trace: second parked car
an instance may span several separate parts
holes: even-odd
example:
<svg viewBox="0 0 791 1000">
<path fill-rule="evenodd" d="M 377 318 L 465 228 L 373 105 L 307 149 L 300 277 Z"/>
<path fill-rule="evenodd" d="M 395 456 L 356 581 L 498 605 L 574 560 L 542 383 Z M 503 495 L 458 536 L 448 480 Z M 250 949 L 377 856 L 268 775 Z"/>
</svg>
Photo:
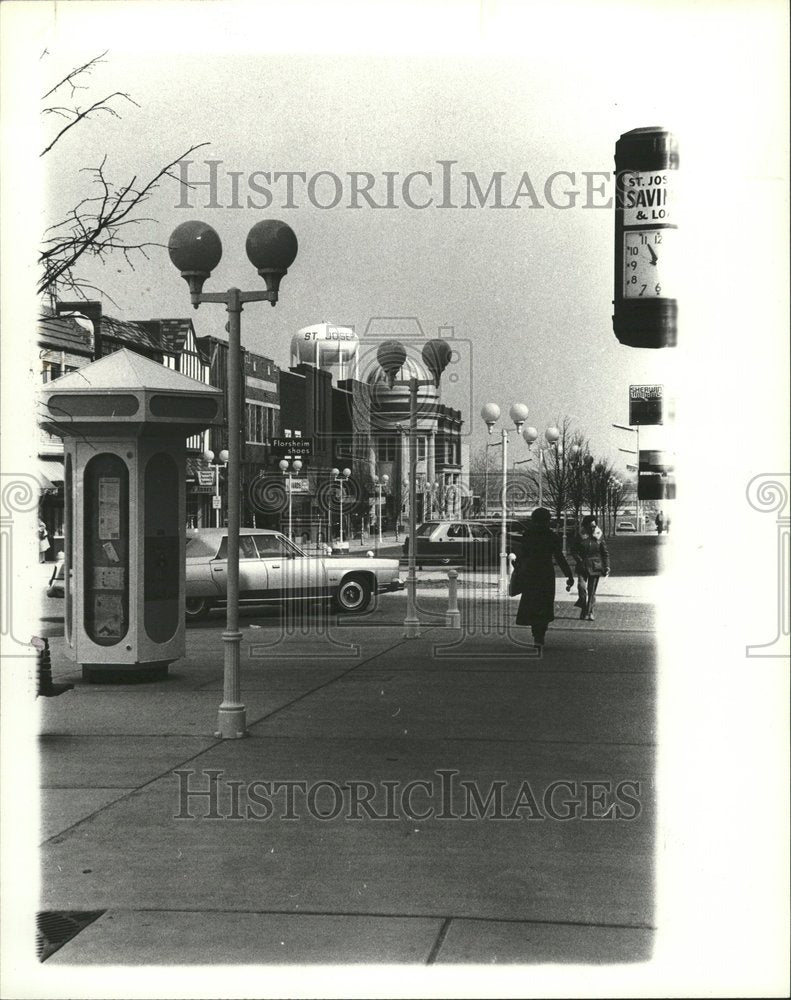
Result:
<svg viewBox="0 0 791 1000">
<path fill-rule="evenodd" d="M 416 561 L 417 565 L 456 565 L 479 566 L 496 564 L 500 553 L 501 522 L 487 521 L 438 520 L 421 523 L 416 532 Z M 507 549 L 512 552 L 521 537 L 523 526 L 521 522 L 509 520 L 507 524 Z M 409 553 L 409 537 L 404 540 L 403 550 L 406 557 Z"/>
</svg>

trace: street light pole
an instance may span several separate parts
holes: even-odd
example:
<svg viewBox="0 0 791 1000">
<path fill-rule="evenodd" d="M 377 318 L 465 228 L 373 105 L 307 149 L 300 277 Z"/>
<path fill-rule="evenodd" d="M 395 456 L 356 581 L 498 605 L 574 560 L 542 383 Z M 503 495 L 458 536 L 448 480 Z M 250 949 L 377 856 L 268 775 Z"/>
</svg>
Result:
<svg viewBox="0 0 791 1000">
<path fill-rule="evenodd" d="M 298 249 L 296 236 L 287 224 L 274 220 L 264 220 L 253 226 L 247 236 L 246 249 L 248 258 L 266 283 L 266 291 L 243 292 L 234 286 L 223 293 L 202 293 L 203 285 L 222 257 L 222 244 L 214 228 L 195 220 L 180 224 L 171 234 L 168 245 L 169 256 L 188 284 L 192 305 L 197 309 L 201 303 L 225 304 L 228 315 L 229 351 L 227 377 L 229 452 L 227 473 L 228 485 L 227 599 L 226 629 L 222 636 L 224 647 L 223 701 L 219 707 L 217 738 L 242 738 L 246 733 L 246 709 L 241 700 L 240 683 L 240 648 L 242 636 L 239 630 L 239 547 L 241 495 L 241 311 L 245 303 L 269 301 L 273 307 L 277 302 L 280 282 L 295 259 Z"/>
<path fill-rule="evenodd" d="M 383 342 L 377 350 L 377 360 L 385 374 L 390 387 L 397 385 L 407 386 L 409 391 L 409 421 L 408 438 L 410 447 L 409 456 L 409 536 L 407 592 L 407 612 L 404 624 L 406 638 L 419 638 L 419 623 L 416 602 L 416 506 L 418 399 L 418 387 L 432 385 L 438 388 L 442 371 L 448 366 L 452 352 L 447 341 L 439 338 L 425 342 L 421 354 L 423 361 L 434 377 L 430 379 L 421 379 L 415 376 L 397 379 L 396 375 L 403 367 L 407 359 L 406 350 L 400 342 L 392 340 Z"/>
<path fill-rule="evenodd" d="M 504 427 L 501 430 L 502 464 L 502 500 L 500 553 L 498 591 L 500 597 L 508 597 L 508 564 L 507 541 L 507 450 L 509 429 Z M 509 415 L 514 424 L 514 429 L 517 434 L 521 433 L 525 421 L 528 415 L 528 409 L 524 404 L 515 403 L 510 406 Z M 493 403 L 486 403 L 481 410 L 481 416 L 487 426 L 488 433 L 491 434 L 495 424 L 500 417 L 500 409 L 498 405 Z"/>
</svg>

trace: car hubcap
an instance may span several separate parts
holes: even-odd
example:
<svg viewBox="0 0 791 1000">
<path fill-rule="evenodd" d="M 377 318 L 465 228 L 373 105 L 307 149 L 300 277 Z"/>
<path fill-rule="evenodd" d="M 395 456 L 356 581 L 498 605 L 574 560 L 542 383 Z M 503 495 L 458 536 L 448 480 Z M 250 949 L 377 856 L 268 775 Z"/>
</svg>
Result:
<svg viewBox="0 0 791 1000">
<path fill-rule="evenodd" d="M 354 608 L 360 605 L 363 599 L 363 591 L 361 587 L 358 583 L 353 582 L 343 585 L 341 593 L 344 606 L 348 608 Z"/>
</svg>

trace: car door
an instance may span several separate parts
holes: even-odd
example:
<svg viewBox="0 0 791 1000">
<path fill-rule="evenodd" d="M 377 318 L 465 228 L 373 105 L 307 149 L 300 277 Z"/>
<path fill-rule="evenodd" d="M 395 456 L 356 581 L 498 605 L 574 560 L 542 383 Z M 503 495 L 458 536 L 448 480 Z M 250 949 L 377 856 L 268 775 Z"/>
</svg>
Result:
<svg viewBox="0 0 791 1000">
<path fill-rule="evenodd" d="M 468 562 L 475 566 L 482 566 L 492 561 L 492 553 L 494 548 L 492 532 L 483 524 L 470 524 L 469 529 L 471 536 L 471 540 L 469 544 L 469 551 Z"/>
<path fill-rule="evenodd" d="M 267 589 L 267 574 L 266 567 L 259 555 L 253 535 L 239 535 L 239 599 L 265 598 Z M 214 583 L 219 590 L 223 598 L 227 596 L 228 579 L 227 572 L 228 537 L 224 535 L 216 558 L 211 561 L 211 570 Z"/>
<path fill-rule="evenodd" d="M 471 541 L 469 527 L 461 522 L 454 522 L 449 525 L 442 553 L 443 557 L 451 563 L 462 563 L 466 561 L 469 545 Z"/>
</svg>

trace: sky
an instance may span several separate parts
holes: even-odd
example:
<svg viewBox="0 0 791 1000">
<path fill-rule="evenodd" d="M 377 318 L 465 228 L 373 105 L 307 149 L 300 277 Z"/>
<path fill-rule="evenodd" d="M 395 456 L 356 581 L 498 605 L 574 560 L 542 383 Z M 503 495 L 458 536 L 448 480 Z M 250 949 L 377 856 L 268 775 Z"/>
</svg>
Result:
<svg viewBox="0 0 791 1000">
<path fill-rule="evenodd" d="M 91 39 L 72 46 L 73 33 L 57 30 L 39 67 L 43 81 L 59 79 L 68 69 L 108 48 L 104 63 L 92 72 L 84 100 L 117 90 L 128 93 L 140 107 L 115 99 L 120 118 L 99 117 L 74 129 L 48 156 L 45 213 L 51 220 L 89 191 L 87 168 L 107 154 L 107 174 L 117 182 L 149 176 L 193 144 L 205 142 L 189 170 L 190 180 L 209 180 L 208 160 L 218 161 L 218 207 L 211 207 L 208 187 L 197 188 L 185 208 L 176 181 L 165 181 L 142 212 L 153 219 L 138 228 L 145 238 L 164 243 L 174 226 L 193 217 L 207 221 L 219 232 L 226 252 L 206 289 L 259 288 L 260 280 L 244 255 L 245 233 L 261 218 L 282 218 L 297 232 L 301 250 L 282 287 L 278 308 L 248 307 L 243 317 L 244 344 L 286 366 L 291 336 L 305 324 L 326 320 L 364 331 L 374 317 L 415 317 L 427 337 L 449 326 L 460 343 L 458 380 L 443 386 L 443 401 L 462 410 L 474 448 L 486 437 L 479 408 L 492 400 L 506 413 L 512 402 L 525 402 L 539 431 L 566 415 L 590 440 L 593 451 L 623 466 L 618 447 L 631 447 L 631 436 L 610 426 L 627 421 L 630 383 L 674 383 L 674 351 L 639 351 L 619 344 L 612 333 L 613 210 L 603 206 L 611 196 L 614 145 L 622 131 L 659 123 L 683 132 L 690 75 L 698 64 L 689 38 L 679 51 L 679 16 L 672 7 L 632 13 L 629 31 L 614 19 L 591 47 L 562 7 L 524 25 L 523 44 L 515 51 L 493 51 L 490 45 L 465 53 L 271 53 L 226 45 L 226 52 L 168 50 L 137 35 L 133 45 L 92 23 Z M 162 249 L 153 249 L 150 262 L 136 257 L 134 273 L 119 256 L 81 271 L 115 300 L 104 304 L 110 314 L 130 319 L 190 315 L 185 286 Z M 528 172 L 541 208 L 523 196 L 517 209 L 408 207 L 400 186 L 410 171 L 431 171 L 434 201 L 442 199 L 440 160 L 455 161 L 452 201 L 461 207 L 467 199 L 463 171 L 474 172 L 484 192 L 495 170 L 502 172 L 503 204 L 510 204 L 523 172 Z M 286 205 L 285 182 L 272 183 L 273 203 L 267 210 L 244 205 L 255 171 L 333 172 L 344 186 L 338 207 L 319 209 L 298 180 L 293 208 Z M 350 208 L 350 170 L 374 174 L 374 200 L 385 202 L 385 171 L 397 172 L 393 209 Z M 625 52 L 624 40 L 650 30 L 657 53 L 675 38 L 674 73 L 654 54 Z M 221 334 L 226 319 L 219 307 L 203 306 L 193 317 L 199 334 Z M 549 205 L 543 185 L 557 170 L 555 201 L 566 205 L 568 189 L 579 192 L 572 208 Z M 670 446 L 669 431 L 646 430 L 644 447 Z M 332 180 L 318 180 L 313 199 L 327 205 L 333 198 Z M 694 33 L 702 23 L 690 7 L 682 20 Z M 231 172 L 239 173 L 240 207 L 234 209 Z M 419 177 L 412 186 L 415 203 L 423 200 L 427 184 Z M 604 189 L 588 196 L 586 173 L 598 173 L 591 183 Z M 401 327 L 411 337 L 416 324 Z"/>
</svg>

